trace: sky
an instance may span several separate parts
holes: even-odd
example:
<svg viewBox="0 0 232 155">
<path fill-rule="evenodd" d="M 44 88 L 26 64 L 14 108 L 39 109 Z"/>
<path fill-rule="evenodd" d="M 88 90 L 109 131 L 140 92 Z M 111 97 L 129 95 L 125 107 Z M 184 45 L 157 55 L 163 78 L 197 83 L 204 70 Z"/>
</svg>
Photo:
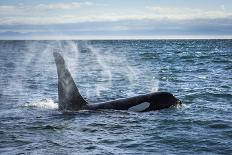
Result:
<svg viewBox="0 0 232 155">
<path fill-rule="evenodd" d="M 210 38 L 214 39 L 221 38 L 232 39 L 232 0 L 38 0 L 34 1 L 30 0 L 0 0 L 0 39 L 4 40 L 7 39 L 145 39 L 194 38 Z"/>
</svg>

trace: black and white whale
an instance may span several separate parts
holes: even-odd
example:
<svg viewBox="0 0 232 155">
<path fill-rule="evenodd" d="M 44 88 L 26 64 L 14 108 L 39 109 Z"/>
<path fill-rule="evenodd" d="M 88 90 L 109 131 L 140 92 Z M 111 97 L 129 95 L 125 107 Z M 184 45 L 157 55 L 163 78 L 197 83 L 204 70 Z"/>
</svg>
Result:
<svg viewBox="0 0 232 155">
<path fill-rule="evenodd" d="M 105 102 L 100 103 L 92 104 L 87 103 L 85 99 L 81 96 L 71 75 L 65 64 L 65 62 L 63 58 L 59 53 L 55 52 L 53 54 L 54 56 L 57 69 L 58 79 L 58 90 L 59 104 L 58 106 L 60 111 L 71 111 L 88 110 L 107 109 L 124 110 L 128 110 L 140 112 L 150 111 L 154 110 L 158 110 L 175 106 L 181 104 L 181 101 L 168 92 L 156 92 L 148 94 L 136 96 L 128 98 L 121 99 Z"/>
</svg>

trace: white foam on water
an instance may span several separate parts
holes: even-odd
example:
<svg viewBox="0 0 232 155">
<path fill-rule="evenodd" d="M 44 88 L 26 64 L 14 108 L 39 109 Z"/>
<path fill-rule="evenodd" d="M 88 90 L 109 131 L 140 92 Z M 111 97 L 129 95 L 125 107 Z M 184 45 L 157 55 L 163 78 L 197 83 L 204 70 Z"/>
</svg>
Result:
<svg viewBox="0 0 232 155">
<path fill-rule="evenodd" d="M 27 107 L 33 107 L 43 109 L 58 109 L 58 104 L 53 101 L 52 99 L 46 98 L 44 99 L 32 101 L 28 103 L 26 103 L 22 106 Z"/>
<path fill-rule="evenodd" d="M 174 108 L 181 109 L 189 109 L 191 105 L 189 105 L 182 103 L 183 104 L 178 104 L 174 106 Z"/>
</svg>

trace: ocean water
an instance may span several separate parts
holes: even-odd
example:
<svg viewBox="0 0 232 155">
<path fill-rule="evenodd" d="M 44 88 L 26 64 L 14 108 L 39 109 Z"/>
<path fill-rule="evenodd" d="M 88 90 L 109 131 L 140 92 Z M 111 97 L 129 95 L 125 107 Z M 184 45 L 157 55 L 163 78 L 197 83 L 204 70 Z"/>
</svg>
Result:
<svg viewBox="0 0 232 155">
<path fill-rule="evenodd" d="M 105 154 L 208 154 L 232 154 L 232 40 L 140 40 L 74 41 L 0 41 L 0 154 Z M 169 91 L 182 100 L 184 104 L 180 107 L 142 113 L 125 111 L 108 110 L 88 111 L 82 111 L 75 113 L 63 114 L 57 110 L 57 75 L 54 60 L 52 54 L 55 50 L 63 55 L 80 92 L 88 102 L 93 103 L 158 91 Z"/>
</svg>

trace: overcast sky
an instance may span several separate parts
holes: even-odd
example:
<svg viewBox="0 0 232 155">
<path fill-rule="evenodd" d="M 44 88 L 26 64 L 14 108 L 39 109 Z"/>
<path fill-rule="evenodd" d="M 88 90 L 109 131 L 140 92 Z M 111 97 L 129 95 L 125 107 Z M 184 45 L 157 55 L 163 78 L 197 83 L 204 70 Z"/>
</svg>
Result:
<svg viewBox="0 0 232 155">
<path fill-rule="evenodd" d="M 232 39 L 232 0 L 84 0 L 38 0 L 34 1 L 30 0 L 0 0 L 0 39 L 68 39 L 89 39 L 126 38 L 152 38 L 156 39 L 163 38 L 228 38 Z"/>
</svg>

